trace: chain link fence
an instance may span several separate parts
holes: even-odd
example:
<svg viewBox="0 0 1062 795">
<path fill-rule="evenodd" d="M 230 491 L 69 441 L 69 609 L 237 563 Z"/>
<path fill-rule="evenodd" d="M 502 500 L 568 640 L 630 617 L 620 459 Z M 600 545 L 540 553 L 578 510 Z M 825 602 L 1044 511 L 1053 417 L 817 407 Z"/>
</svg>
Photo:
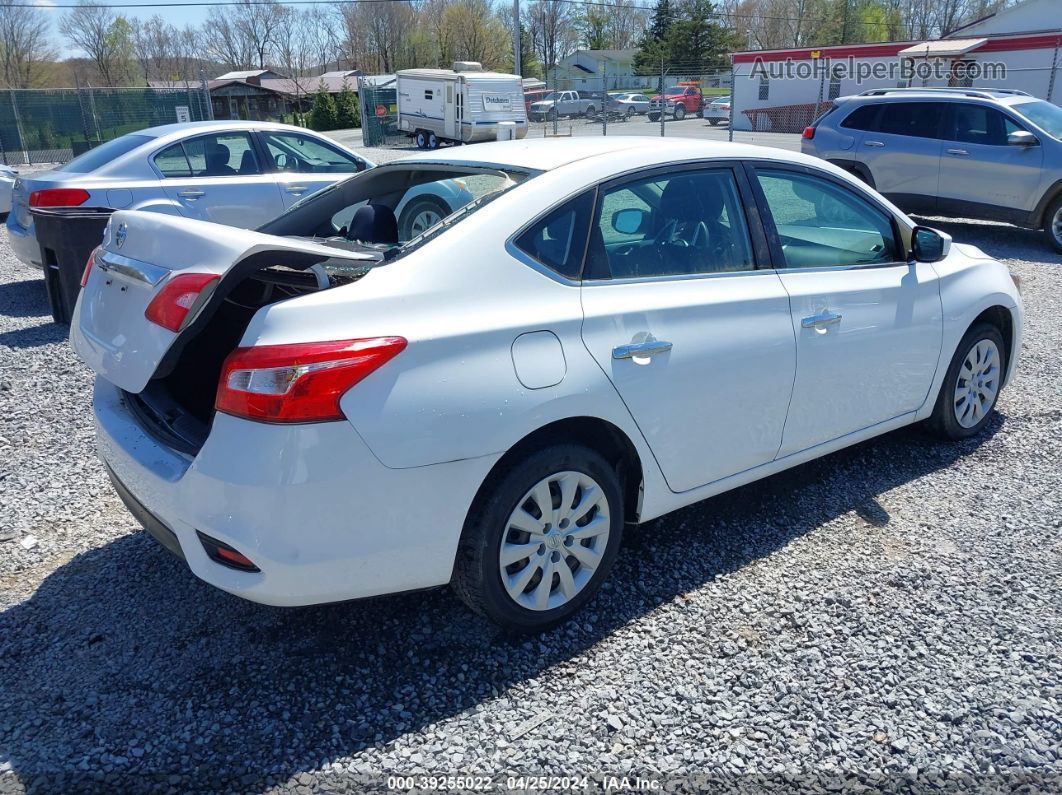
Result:
<svg viewBox="0 0 1062 795">
<path fill-rule="evenodd" d="M 145 128 L 176 122 L 205 120 L 211 118 L 209 94 L 198 84 L 172 88 L 93 88 L 0 90 L 0 161 L 8 165 L 29 165 L 62 163 L 102 142 Z"/>
</svg>

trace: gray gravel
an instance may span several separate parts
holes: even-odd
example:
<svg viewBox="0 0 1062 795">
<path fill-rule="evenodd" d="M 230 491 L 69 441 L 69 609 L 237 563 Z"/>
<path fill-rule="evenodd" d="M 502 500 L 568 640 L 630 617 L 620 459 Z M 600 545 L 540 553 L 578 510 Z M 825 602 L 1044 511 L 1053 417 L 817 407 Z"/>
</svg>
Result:
<svg viewBox="0 0 1062 795">
<path fill-rule="evenodd" d="M 1062 570 L 1062 258 L 1048 253 L 1035 235 L 1001 226 L 948 222 L 946 230 L 1003 258 L 1023 279 L 1028 318 L 1020 379 L 1003 396 L 999 414 L 984 437 L 956 445 L 938 444 L 915 429 L 900 431 L 672 515 L 628 535 L 611 581 L 580 620 L 535 639 L 510 639 L 468 613 L 446 589 L 319 608 L 281 610 L 245 603 L 201 583 L 136 527 L 111 492 L 92 452 L 88 375 L 48 317 L 38 273 L 18 266 L 0 242 L 0 540 L 0 675 L 0 791 L 325 791 L 385 789 L 381 774 L 584 774 L 594 789 L 601 775 L 660 776 L 670 788 L 702 789 L 706 775 L 722 788 L 893 790 L 1059 790 L 1062 776 L 1062 664 L 1059 653 Z"/>
</svg>

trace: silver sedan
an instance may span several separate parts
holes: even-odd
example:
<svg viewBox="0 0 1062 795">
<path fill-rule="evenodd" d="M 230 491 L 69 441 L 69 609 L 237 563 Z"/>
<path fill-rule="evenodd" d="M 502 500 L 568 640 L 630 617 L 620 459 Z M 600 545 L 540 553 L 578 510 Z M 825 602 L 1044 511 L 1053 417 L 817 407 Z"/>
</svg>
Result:
<svg viewBox="0 0 1062 795">
<path fill-rule="evenodd" d="M 644 94 L 632 93 L 618 93 L 609 95 L 608 110 L 621 113 L 629 117 L 648 113 L 650 102 L 650 98 Z"/>
<path fill-rule="evenodd" d="M 6 223 L 12 248 L 22 262 L 40 266 L 40 251 L 36 237 L 30 208 L 98 208 L 147 210 L 252 229 L 277 216 L 304 197 L 353 174 L 374 167 L 374 163 L 330 139 L 303 128 L 263 122 L 217 121 L 167 125 L 132 133 L 107 142 L 54 169 L 19 178 L 14 183 L 10 213 Z M 456 182 L 435 184 L 431 191 L 408 191 L 405 204 L 396 208 L 400 232 L 406 240 L 470 201 L 472 195 Z"/>
</svg>

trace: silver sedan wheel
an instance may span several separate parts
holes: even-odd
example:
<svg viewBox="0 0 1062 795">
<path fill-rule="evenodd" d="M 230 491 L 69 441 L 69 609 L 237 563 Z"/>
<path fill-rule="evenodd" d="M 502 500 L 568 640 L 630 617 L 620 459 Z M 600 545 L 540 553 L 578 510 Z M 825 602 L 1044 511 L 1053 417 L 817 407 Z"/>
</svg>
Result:
<svg viewBox="0 0 1062 795">
<path fill-rule="evenodd" d="M 581 472 L 563 471 L 546 477 L 530 489 L 510 515 L 499 552 L 499 564 L 503 586 L 513 600 L 522 607 L 537 611 L 551 610 L 568 603 L 588 584 L 601 564 L 608 544 L 610 529 L 609 505 L 603 489 L 593 478 Z"/>
<path fill-rule="evenodd" d="M 421 234 L 437 224 L 442 220 L 442 216 L 435 209 L 424 209 L 415 214 L 410 223 L 411 238 Z"/>
<path fill-rule="evenodd" d="M 1062 245 L 1062 205 L 1060 205 L 1053 218 L 1050 225 L 1051 232 L 1055 240 L 1058 244 Z"/>
<path fill-rule="evenodd" d="M 956 419 L 961 427 L 970 428 L 978 424 L 993 407 L 1000 387 L 1000 354 L 995 342 L 989 339 L 981 339 L 971 348 L 960 368 L 954 394 L 954 410 Z"/>
</svg>

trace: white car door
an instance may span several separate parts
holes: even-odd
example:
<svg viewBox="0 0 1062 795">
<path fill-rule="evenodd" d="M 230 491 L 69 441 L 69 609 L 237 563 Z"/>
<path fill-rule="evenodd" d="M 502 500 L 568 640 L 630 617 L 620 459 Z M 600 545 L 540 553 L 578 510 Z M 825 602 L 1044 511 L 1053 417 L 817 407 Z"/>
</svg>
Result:
<svg viewBox="0 0 1062 795">
<path fill-rule="evenodd" d="M 270 160 L 268 167 L 279 187 L 285 207 L 289 207 L 304 197 L 366 168 L 368 163 L 314 136 L 293 132 L 269 130 L 262 130 L 257 133 Z"/>
<path fill-rule="evenodd" d="M 925 403 L 935 372 L 942 339 L 942 313 L 937 274 L 931 264 L 910 262 L 892 213 L 839 178 L 810 168 L 773 164 L 749 167 L 762 191 L 765 221 L 780 268 L 778 272 L 792 303 L 792 329 L 797 339 L 797 373 L 779 456 L 785 456 L 914 411 Z"/>
<path fill-rule="evenodd" d="M 280 214 L 284 208 L 280 193 L 273 177 L 262 168 L 250 134 L 244 131 L 210 133 L 193 137 L 171 145 L 156 154 L 152 160 L 160 175 L 163 188 L 168 197 L 186 217 L 246 228 L 254 228 Z"/>
<path fill-rule="evenodd" d="M 714 164 L 710 167 L 657 169 L 602 185 L 591 228 L 582 289 L 584 314 L 583 339 L 591 354 L 614 384 L 645 437 L 672 491 L 684 491 L 773 460 L 780 445 L 796 363 L 788 297 L 776 272 L 767 265 L 768 255 L 763 231 L 745 215 L 753 198 L 740 166 Z"/>
</svg>

